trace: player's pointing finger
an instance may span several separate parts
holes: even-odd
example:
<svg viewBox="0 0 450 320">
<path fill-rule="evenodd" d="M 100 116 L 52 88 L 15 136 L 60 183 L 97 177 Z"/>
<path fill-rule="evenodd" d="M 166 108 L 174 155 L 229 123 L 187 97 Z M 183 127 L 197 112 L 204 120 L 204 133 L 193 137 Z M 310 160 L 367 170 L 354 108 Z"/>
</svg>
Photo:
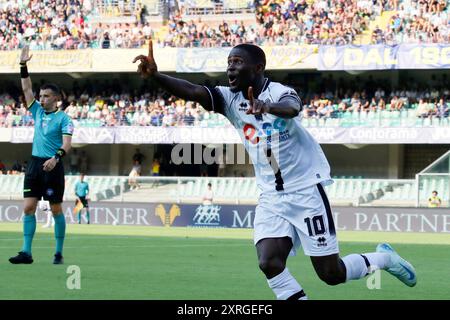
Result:
<svg viewBox="0 0 450 320">
<path fill-rule="evenodd" d="M 154 59 L 153 54 L 153 46 L 151 38 L 149 41 L 149 45 L 148 58 L 152 59 L 152 60 Z"/>
<path fill-rule="evenodd" d="M 254 102 L 253 92 L 253 88 L 250 86 L 248 89 L 248 98 L 251 106 L 253 106 Z"/>
</svg>

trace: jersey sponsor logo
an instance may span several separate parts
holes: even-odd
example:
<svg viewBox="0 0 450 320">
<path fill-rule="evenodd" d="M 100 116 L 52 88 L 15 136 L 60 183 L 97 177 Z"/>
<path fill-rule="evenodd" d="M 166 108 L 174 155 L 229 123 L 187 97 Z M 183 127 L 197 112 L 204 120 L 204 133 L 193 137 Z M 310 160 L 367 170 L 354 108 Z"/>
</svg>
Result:
<svg viewBox="0 0 450 320">
<path fill-rule="evenodd" d="M 41 121 L 41 129 L 42 129 L 44 134 L 47 134 L 48 130 L 48 126 L 49 124 L 50 118 L 46 116 L 44 116 Z"/>
<path fill-rule="evenodd" d="M 243 131 L 245 139 L 249 141 L 253 144 L 258 144 L 262 138 L 266 138 L 268 144 L 272 143 L 272 136 L 276 134 L 280 142 L 288 140 L 290 137 L 290 133 L 286 128 L 287 124 L 285 120 L 278 117 L 273 123 L 269 122 L 263 122 L 260 128 L 256 128 L 251 124 L 244 124 Z"/>
<path fill-rule="evenodd" d="M 196 212 L 193 219 L 195 225 L 202 226 L 218 226 L 220 223 L 220 211 L 221 207 L 217 205 L 201 205 L 197 207 Z"/>
<path fill-rule="evenodd" d="M 247 111 L 248 107 L 248 106 L 246 102 L 243 102 L 239 104 L 238 110 L 242 112 L 243 112 Z"/>
</svg>

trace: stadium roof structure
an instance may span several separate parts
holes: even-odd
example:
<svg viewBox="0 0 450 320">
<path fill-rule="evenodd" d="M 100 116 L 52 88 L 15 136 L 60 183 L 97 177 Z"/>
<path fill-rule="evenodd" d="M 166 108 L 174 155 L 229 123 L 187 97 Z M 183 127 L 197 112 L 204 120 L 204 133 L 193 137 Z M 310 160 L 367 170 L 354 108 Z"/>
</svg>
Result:
<svg viewBox="0 0 450 320">
<path fill-rule="evenodd" d="M 450 174 L 450 150 L 444 154 L 433 162 L 419 173 L 420 174 Z"/>
</svg>

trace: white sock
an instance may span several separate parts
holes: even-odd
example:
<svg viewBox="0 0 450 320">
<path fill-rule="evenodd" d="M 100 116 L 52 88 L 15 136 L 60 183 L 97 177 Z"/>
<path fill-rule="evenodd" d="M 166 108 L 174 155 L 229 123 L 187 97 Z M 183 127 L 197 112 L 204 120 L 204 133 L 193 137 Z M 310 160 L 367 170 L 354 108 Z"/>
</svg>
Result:
<svg viewBox="0 0 450 320">
<path fill-rule="evenodd" d="M 366 256 L 369 261 L 372 268 L 382 269 L 383 270 L 389 267 L 391 263 L 390 256 L 389 254 L 380 252 L 375 252 L 373 253 L 365 253 L 362 255 Z"/>
<path fill-rule="evenodd" d="M 272 278 L 267 280 L 269 286 L 274 292 L 278 300 L 286 300 L 290 297 L 299 292 L 304 291 L 300 285 L 290 273 L 286 267 L 281 273 L 276 276 Z M 302 295 L 298 300 L 308 300 L 306 295 Z"/>
<path fill-rule="evenodd" d="M 372 271 L 375 269 L 384 269 L 389 267 L 390 261 L 390 256 L 385 253 L 366 253 L 364 254 L 351 254 L 346 256 L 342 258 L 346 268 L 346 281 L 356 279 L 360 279 L 366 276 L 369 272 L 369 265 Z"/>
</svg>

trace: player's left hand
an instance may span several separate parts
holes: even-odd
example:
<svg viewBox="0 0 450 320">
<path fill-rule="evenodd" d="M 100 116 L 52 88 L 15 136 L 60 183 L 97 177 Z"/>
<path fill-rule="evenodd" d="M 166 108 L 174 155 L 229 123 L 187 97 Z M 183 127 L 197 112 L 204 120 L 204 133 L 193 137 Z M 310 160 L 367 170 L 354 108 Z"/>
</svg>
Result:
<svg viewBox="0 0 450 320">
<path fill-rule="evenodd" d="M 26 64 L 32 57 L 32 53 L 30 56 L 29 51 L 29 46 L 27 45 L 25 45 L 22 49 L 20 56 L 20 63 L 24 63 Z"/>
<path fill-rule="evenodd" d="M 253 92 L 253 88 L 249 86 L 248 91 L 248 96 L 249 104 L 250 104 L 248 109 L 246 112 L 246 114 L 260 115 L 264 114 L 268 112 L 268 106 L 264 101 L 256 99 L 254 99 Z"/>
<path fill-rule="evenodd" d="M 141 75 L 142 78 L 147 78 L 155 75 L 158 71 L 156 62 L 155 61 L 153 53 L 153 44 L 151 39 L 150 38 L 149 45 L 149 49 L 148 54 L 147 56 L 143 55 L 138 56 L 133 59 L 133 63 L 140 61 L 140 63 L 138 66 L 137 72 Z"/>
<path fill-rule="evenodd" d="M 49 159 L 43 164 L 43 170 L 47 172 L 53 170 L 57 163 L 57 160 L 53 157 Z"/>
</svg>

